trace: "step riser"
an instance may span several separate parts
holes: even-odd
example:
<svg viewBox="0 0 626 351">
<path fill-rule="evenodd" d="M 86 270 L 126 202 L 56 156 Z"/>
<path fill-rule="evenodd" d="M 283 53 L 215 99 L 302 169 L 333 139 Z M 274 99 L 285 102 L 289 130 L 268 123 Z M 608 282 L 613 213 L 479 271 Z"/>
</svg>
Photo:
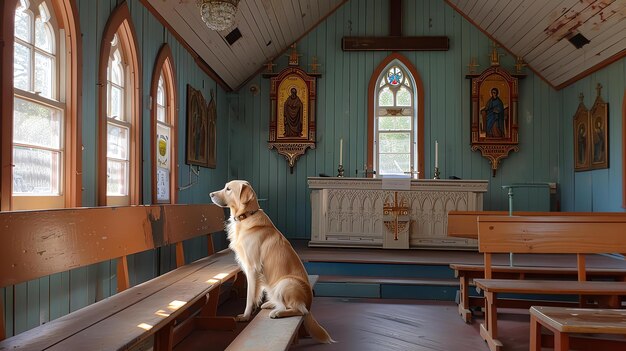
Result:
<svg viewBox="0 0 626 351">
<path fill-rule="evenodd" d="M 406 278 L 424 278 L 447 279 L 455 279 L 454 272 L 446 265 L 410 265 L 388 264 L 373 264 L 321 262 L 303 262 L 307 270 L 308 274 L 325 275 L 367 276 L 405 277 Z"/>
<path fill-rule="evenodd" d="M 443 300 L 446 301 L 454 301 L 458 287 L 430 285 L 411 285 L 377 284 L 319 282 L 315 288 L 315 296 L 338 297 L 397 299 Z"/>
</svg>

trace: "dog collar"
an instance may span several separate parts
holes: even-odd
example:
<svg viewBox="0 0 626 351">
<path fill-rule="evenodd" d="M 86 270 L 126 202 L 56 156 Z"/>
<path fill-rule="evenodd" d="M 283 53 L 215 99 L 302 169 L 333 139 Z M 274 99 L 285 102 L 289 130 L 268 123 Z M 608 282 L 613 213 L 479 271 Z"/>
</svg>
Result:
<svg viewBox="0 0 626 351">
<path fill-rule="evenodd" d="M 252 211 L 248 211 L 240 215 L 233 217 L 234 221 L 241 221 L 253 215 L 259 211 L 259 209 Z"/>
</svg>

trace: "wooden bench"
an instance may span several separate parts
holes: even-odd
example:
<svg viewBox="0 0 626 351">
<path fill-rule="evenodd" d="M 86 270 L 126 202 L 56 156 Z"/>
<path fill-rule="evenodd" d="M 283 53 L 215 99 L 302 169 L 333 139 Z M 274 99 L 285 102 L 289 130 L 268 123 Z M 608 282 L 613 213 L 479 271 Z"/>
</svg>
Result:
<svg viewBox="0 0 626 351">
<path fill-rule="evenodd" d="M 481 324 L 480 333 L 492 351 L 501 350 L 502 344 L 498 339 L 497 314 L 498 294 L 504 293 L 527 294 L 553 294 L 560 295 L 567 294 L 593 297 L 598 307 L 616 307 L 620 305 L 619 297 L 626 296 L 626 282 L 587 281 L 585 254 L 626 252 L 626 217 L 620 216 L 566 215 L 560 216 L 483 216 L 478 217 L 479 249 L 484 255 L 485 279 L 475 279 L 476 288 L 485 292 L 485 323 Z M 492 254 L 497 253 L 554 253 L 576 254 L 578 281 L 493 279 Z"/>
<path fill-rule="evenodd" d="M 617 340 L 596 338 L 591 341 L 581 338 L 576 338 L 571 334 L 619 334 L 626 337 L 626 310 L 606 309 L 588 309 L 533 306 L 530 310 L 531 323 L 530 334 L 530 351 L 542 351 L 542 338 L 541 325 L 554 334 L 553 346 L 555 351 L 567 351 L 577 344 L 585 344 L 592 345 L 591 350 L 626 350 L 626 339 Z"/>
<path fill-rule="evenodd" d="M 210 234 L 223 230 L 224 213 L 222 209 L 214 205 L 163 205 L 155 206 L 106 207 L 0 213 L 0 225 L 3 229 L 3 244 L 0 248 L 0 286 L 4 287 L 75 268 L 110 260 L 117 260 L 117 277 L 119 293 L 69 314 L 9 338 L 0 342 L 0 349 L 75 350 L 109 349 L 114 350 L 153 344 L 155 350 L 169 350 L 196 327 L 235 328 L 234 318 L 217 317 L 215 313 L 222 283 L 234 279 L 240 271 L 232 253 L 226 250 L 214 254 Z M 165 246 L 175 243 L 177 269 L 133 287 L 129 287 L 127 256 L 132 254 Z M 209 256 L 185 265 L 183 240 L 208 235 L 208 252 Z"/>
<path fill-rule="evenodd" d="M 484 265 L 450 264 L 450 268 L 455 271 L 455 277 L 459 279 L 458 311 L 462 319 L 467 323 L 471 322 L 472 316 L 472 307 L 484 307 L 484 298 L 477 296 L 470 296 L 470 286 L 474 285 L 474 280 L 484 278 Z M 492 278 L 521 280 L 544 279 L 577 280 L 578 276 L 578 269 L 575 267 L 550 267 L 528 266 L 492 266 Z M 586 270 L 588 280 L 619 281 L 626 281 L 626 270 L 615 268 L 590 268 Z M 499 307 L 520 308 L 527 308 L 538 303 L 536 300 L 506 299 L 501 298 L 499 301 Z M 578 302 L 560 301 L 541 301 L 541 305 L 556 306 L 578 306 Z"/>
<path fill-rule="evenodd" d="M 226 351 L 286 351 L 293 344 L 297 341 L 302 332 L 301 330 L 304 317 L 300 316 L 272 319 L 269 317 L 270 309 L 262 309 L 227 348 Z M 314 275 L 309 275 L 309 281 L 312 288 L 320 276 Z"/>
</svg>

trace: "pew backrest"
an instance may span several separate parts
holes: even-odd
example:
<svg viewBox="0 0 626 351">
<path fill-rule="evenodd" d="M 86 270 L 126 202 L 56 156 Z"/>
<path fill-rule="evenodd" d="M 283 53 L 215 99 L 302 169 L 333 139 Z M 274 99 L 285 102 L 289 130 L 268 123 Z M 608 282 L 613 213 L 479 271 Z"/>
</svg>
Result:
<svg viewBox="0 0 626 351">
<path fill-rule="evenodd" d="M 626 252 L 626 215 L 594 215 L 583 214 L 575 216 L 571 215 L 535 216 L 478 216 L 479 249 L 485 256 L 485 278 L 491 279 L 491 253 L 524 253 L 577 254 L 579 280 L 585 281 L 585 254 Z"/>
</svg>

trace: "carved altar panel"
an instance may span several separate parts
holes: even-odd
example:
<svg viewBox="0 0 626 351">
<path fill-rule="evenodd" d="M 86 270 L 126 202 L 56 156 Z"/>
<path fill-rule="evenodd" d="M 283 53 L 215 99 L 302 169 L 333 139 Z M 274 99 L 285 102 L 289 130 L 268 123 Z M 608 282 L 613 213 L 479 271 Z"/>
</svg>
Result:
<svg viewBox="0 0 626 351">
<path fill-rule="evenodd" d="M 447 237 L 447 213 L 452 210 L 482 210 L 483 202 L 483 193 L 487 191 L 488 181 L 438 180 L 412 180 L 410 190 L 383 189 L 381 179 L 361 178 L 323 178 L 311 177 L 308 182 L 311 190 L 312 212 L 312 226 L 310 246 L 408 248 L 445 248 L 474 249 L 477 245 L 476 240 Z"/>
</svg>

